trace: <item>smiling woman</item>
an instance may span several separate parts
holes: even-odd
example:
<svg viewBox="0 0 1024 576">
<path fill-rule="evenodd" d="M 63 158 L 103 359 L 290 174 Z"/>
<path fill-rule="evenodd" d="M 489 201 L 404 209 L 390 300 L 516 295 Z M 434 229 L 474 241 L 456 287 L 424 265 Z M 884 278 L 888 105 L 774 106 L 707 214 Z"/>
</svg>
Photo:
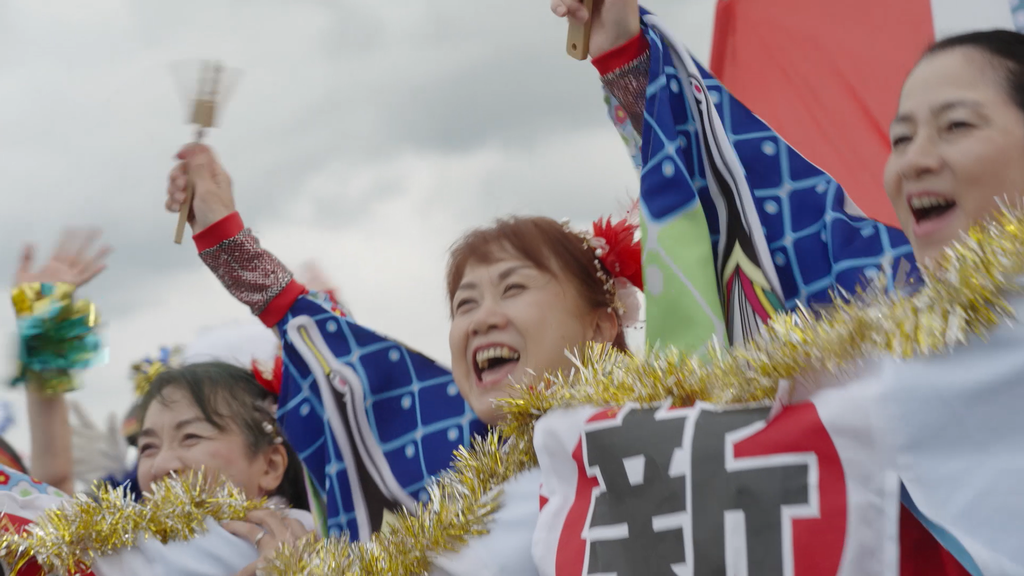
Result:
<svg viewBox="0 0 1024 576">
<path fill-rule="evenodd" d="M 142 491 L 149 492 L 152 483 L 170 474 L 201 468 L 224 475 L 252 499 L 276 495 L 290 506 L 307 507 L 302 468 L 297 455 L 282 438 L 274 420 L 275 400 L 272 394 L 259 385 L 251 372 L 228 364 L 211 362 L 194 364 L 165 371 L 155 378 L 139 406 L 143 419 L 138 441 L 139 458 L 138 476 Z"/>
<path fill-rule="evenodd" d="M 474 230 L 462 237 L 451 250 L 447 278 L 452 320 L 449 337 L 454 377 L 460 391 L 483 421 L 493 425 L 500 417 L 491 404 L 495 398 L 508 397 L 508 384 L 522 381 L 531 375 L 571 368 L 571 362 L 565 352 L 588 342 L 609 343 L 622 350 L 627 349 L 622 324 L 616 312 L 617 289 L 608 282 L 598 255 L 581 237 L 553 220 L 541 217 L 521 217 L 501 220 L 491 227 Z"/>
<path fill-rule="evenodd" d="M 593 235 L 578 233 L 552 219 L 540 217 L 512 217 L 465 234 L 451 249 L 447 274 L 452 319 L 449 337 L 454 379 L 462 395 L 484 422 L 495 426 L 505 417 L 494 407 L 494 400 L 515 395 L 511 385 L 529 380 L 531 376 L 567 372 L 573 368 L 571 353 L 590 343 L 608 344 L 623 351 L 627 350 L 623 327 L 629 317 L 629 291 L 643 287 L 636 227 L 626 219 L 618 223 L 596 222 Z M 529 560 L 531 539 L 537 522 L 540 479 L 537 469 L 510 479 L 502 488 L 502 507 L 495 515 L 487 534 L 475 539 L 460 551 L 435 557 L 432 576 L 467 576 L 479 573 L 484 566 L 494 574 L 527 575 L 537 572 Z"/>
<path fill-rule="evenodd" d="M 989 31 L 957 36 L 938 43 L 930 49 L 906 79 L 899 102 L 899 112 L 891 128 L 892 151 L 885 169 L 885 187 L 904 231 L 908 236 L 918 259 L 933 258 L 972 224 L 996 210 L 1000 201 L 1018 199 L 1024 191 L 1024 35 L 1006 31 Z"/>
<path fill-rule="evenodd" d="M 251 372 L 225 363 L 209 362 L 164 371 L 155 378 L 139 405 L 143 418 L 138 441 L 139 456 L 137 470 L 140 487 L 145 494 L 151 492 L 153 483 L 173 474 L 181 475 L 191 470 L 204 470 L 225 478 L 243 491 L 249 499 L 271 498 L 271 509 L 253 512 L 246 522 L 226 522 L 222 528 L 251 545 L 261 558 L 272 553 L 281 542 L 293 542 L 313 529 L 313 517 L 304 509 L 308 505 L 300 459 L 283 439 L 274 419 L 276 398 L 259 384 Z M 255 574 L 256 561 L 245 570 Z"/>
<path fill-rule="evenodd" d="M 1020 374 L 1018 346 L 1008 343 L 1001 349 L 992 346 L 985 361 L 955 377 L 948 364 L 912 375 L 912 368 L 902 372 L 882 370 L 886 378 L 854 378 L 840 372 L 837 379 L 842 383 L 882 381 L 883 399 L 872 406 L 872 418 L 862 418 L 866 411 L 856 417 L 875 422 L 886 420 L 885 449 L 875 452 L 868 463 L 876 469 L 869 475 L 878 479 L 885 475 L 877 472 L 896 445 L 900 462 L 892 467 L 904 487 L 903 496 L 882 495 L 895 518 L 901 504 L 905 506 L 900 521 L 900 542 L 888 539 L 876 549 L 900 547 L 900 567 L 886 570 L 849 564 L 842 568 L 800 567 L 800 559 L 788 568 L 799 574 L 917 574 L 1018 573 L 1024 565 L 1024 558 L 1017 543 L 1022 530 L 1019 510 L 1009 510 L 998 488 L 1001 482 L 1015 486 L 1020 484 L 1021 468 L 1009 469 L 1005 462 L 1021 460 L 1010 453 L 1020 442 L 1008 440 L 999 451 L 997 438 L 1019 438 L 1022 432 L 1016 410 L 1007 410 L 1003 417 L 999 405 L 1008 402 L 974 403 L 974 397 L 990 400 L 999 396 L 995 389 L 1020 390 L 1017 380 L 1008 376 Z M 1019 211 L 1024 190 L 1024 35 L 1006 31 L 989 31 L 951 37 L 930 47 L 903 82 L 897 116 L 891 127 L 892 147 L 884 175 L 886 189 L 916 258 L 923 261 L 938 261 L 939 271 L 926 277 L 931 284 L 920 294 L 929 307 L 946 304 L 953 299 L 947 295 L 927 297 L 928 290 L 941 291 L 956 281 L 953 274 L 941 269 L 942 262 L 956 260 L 958 251 L 953 241 L 962 240 L 958 250 L 980 260 L 1002 248 L 1006 253 L 991 257 L 995 260 L 1011 260 L 1020 255 L 1020 241 L 1010 240 L 1002 243 L 976 230 L 966 240 L 963 236 L 973 225 L 982 228 L 993 218 L 1006 223 Z M 869 271 L 859 266 L 869 257 L 885 256 L 888 263 L 906 253 L 901 245 L 899 252 L 890 251 L 899 235 L 880 226 L 862 227 L 857 234 L 829 235 L 858 222 L 847 213 L 828 212 L 843 204 L 842 190 L 834 180 L 808 163 L 801 179 L 816 173 L 823 178 L 815 193 L 802 194 L 790 185 L 794 158 L 800 157 L 775 133 L 768 147 L 747 146 L 740 138 L 754 132 L 754 123 L 740 128 L 740 118 L 761 112 L 743 107 L 729 91 L 691 59 L 685 47 L 672 41 L 656 16 L 648 13 L 639 18 L 636 12 L 618 15 L 618 25 L 601 21 L 618 1 L 605 0 L 591 15 L 594 35 L 622 32 L 614 43 L 601 39 L 603 45 L 618 45 L 607 54 L 593 54 L 607 91 L 621 104 L 633 130 L 643 136 L 641 196 L 646 212 L 659 227 L 666 226 L 666 220 L 658 221 L 654 199 L 667 202 L 688 198 L 690 181 L 676 177 L 677 171 L 671 171 L 658 178 L 660 157 L 683 146 L 698 150 L 696 143 L 712 141 L 706 135 L 720 136 L 719 144 L 706 157 L 714 160 L 696 162 L 697 169 L 679 165 L 694 181 L 704 176 L 706 166 L 716 167 L 718 157 L 736 158 L 734 175 L 745 171 L 752 195 L 738 194 L 737 199 L 754 198 L 760 203 L 774 193 L 774 187 L 781 181 L 790 203 L 764 202 L 772 210 L 747 211 L 746 216 L 752 218 L 756 226 L 735 229 L 755 239 L 763 222 L 769 229 L 776 214 L 784 215 L 787 229 L 772 239 L 773 258 L 760 260 L 760 271 L 777 271 L 783 280 L 782 299 L 790 309 L 804 303 L 810 294 L 800 280 L 786 283 L 785 268 L 800 261 L 800 250 L 786 249 L 819 238 L 823 244 L 816 247 L 827 256 L 828 273 L 814 275 L 835 283 L 833 287 L 845 289 L 839 270 L 854 269 L 856 278 Z M 545 493 L 552 495 L 542 514 L 540 526 L 555 525 L 546 538 L 535 537 L 534 553 L 543 573 L 562 573 L 568 557 L 573 566 L 584 565 L 583 572 L 607 572 L 621 553 L 611 550 L 595 564 L 594 547 L 612 541 L 624 551 L 631 543 L 627 536 L 619 540 L 609 535 L 606 514 L 598 531 L 589 522 L 602 510 L 591 502 L 586 482 L 596 481 L 594 465 L 578 465 L 578 477 L 572 466 L 581 462 L 573 448 L 580 448 L 582 427 L 573 425 L 569 414 L 549 417 L 548 430 L 555 430 L 556 421 L 566 425 L 548 436 L 549 444 L 560 446 L 553 464 L 543 464 Z M 767 542 L 773 554 L 779 554 L 774 534 L 767 530 L 757 534 L 749 509 L 745 512 L 747 532 L 733 551 L 705 537 L 719 538 L 722 533 L 721 518 L 716 516 L 716 525 L 707 530 L 687 525 L 690 534 L 682 535 L 686 545 L 675 549 L 676 556 L 662 558 L 662 566 L 685 559 L 689 570 L 725 570 L 730 561 L 746 563 L 749 552 L 764 550 L 758 542 Z M 850 534 L 868 524 L 855 522 L 850 515 L 835 525 L 844 527 L 837 533 L 822 529 L 801 545 L 794 538 L 783 552 L 789 559 L 821 552 L 820 540 L 835 537 L 844 558 L 883 558 L 885 554 L 865 552 L 870 548 Z M 865 389 L 857 386 L 838 386 L 831 376 L 808 375 L 806 389 L 796 396 L 780 390 L 778 402 L 792 404 L 789 414 L 811 405 L 823 415 L 830 393 L 854 392 Z M 735 503 L 768 484 L 762 482 L 747 488 L 722 489 L 720 483 L 711 491 L 697 491 L 690 482 L 703 462 L 694 459 L 687 470 L 686 509 L 689 522 L 698 515 L 695 502 L 710 502 L 724 494 L 726 508 L 738 508 Z M 638 434 L 631 438 L 616 438 L 615 448 L 604 456 L 625 463 L 619 455 L 643 454 L 648 463 L 658 456 L 650 449 L 652 434 Z M 801 211 L 810 209 L 827 190 L 828 206 L 821 203 L 810 222 L 825 214 L 818 229 L 793 243 L 788 227 Z M 629 567 L 635 569 L 661 550 L 672 549 L 648 543 L 645 533 L 631 551 Z M 581 21 L 586 12 L 579 0 L 552 0 L 554 13 Z M 910 268 L 873 264 L 873 272 L 884 271 L 889 278 L 905 277 L 911 282 L 903 287 L 919 287 Z M 631 477 L 618 497 L 607 498 L 621 511 L 640 505 L 642 498 L 629 496 L 628 488 L 635 485 Z M 934 397 L 944 378 L 950 378 L 950 388 L 960 395 L 956 402 L 948 400 L 955 394 L 922 408 Z M 788 158 L 782 181 L 763 166 L 774 166 L 774 161 L 765 162 L 764 156 Z M 718 178 L 719 193 L 712 188 L 712 202 L 707 202 L 701 190 L 701 204 L 714 206 L 721 194 L 728 198 L 731 186 Z M 919 334 L 926 322 L 901 324 L 888 332 Z M 986 271 L 974 271 L 965 275 L 972 286 L 986 285 Z M 729 223 L 730 216 L 719 209 L 707 212 L 709 226 L 720 220 Z M 866 237 L 883 249 L 866 251 L 851 251 Z M 949 436 L 941 436 L 940 430 L 949 429 L 948 419 L 953 413 L 960 423 Z M 857 475 L 854 464 L 843 463 L 842 470 L 848 483 Z M 659 512 L 664 512 L 664 496 L 652 488 L 652 499 Z M 570 471 L 559 490 L 552 481 L 563 468 Z M 992 430 L 992 436 L 975 442 L 974 430 Z M 599 480 L 602 489 L 609 487 L 609 476 L 602 468 Z M 857 414 L 851 404 L 841 403 L 841 414 Z M 765 432 L 778 431 L 778 419 L 767 422 Z M 815 339 L 801 340 L 804 349 L 813 349 Z M 717 123 L 722 118 L 733 125 L 724 131 Z M 820 468 L 815 477 L 822 487 L 826 482 Z M 751 262 L 758 263 L 756 251 L 745 252 Z M 533 437 L 534 446 L 545 446 L 545 438 Z M 1007 212 L 999 206 L 1004 201 L 1014 207 Z M 770 128 L 758 120 L 756 124 L 758 131 Z M 823 505 L 819 516 L 825 520 L 829 515 Z M 1005 279 L 1009 282 L 1019 272 L 1008 272 Z M 950 343 L 953 339 L 947 331 L 940 336 Z M 937 358 L 919 363 L 941 365 Z M 719 238 L 730 238 L 726 225 Z M 912 362 L 892 362 L 901 369 Z M 989 454 L 991 462 L 972 455 Z M 858 263 L 842 254 L 857 254 Z M 843 433 L 833 435 L 838 447 Z M 857 430 L 860 439 L 869 436 L 861 429 Z M 1007 229 L 1019 229 L 1019 224 L 1009 223 Z M 846 510 L 858 508 L 851 499 Z M 652 319 L 666 319 L 665 315 L 652 314 Z M 988 379 L 980 374 L 991 366 Z M 725 252 L 720 252 L 718 265 L 722 265 Z M 849 554 L 855 541 L 858 554 Z M 767 570 L 768 563 L 760 562 L 757 567 Z M 709 465 L 721 470 L 720 460 Z M 890 287 L 899 288 L 903 282 L 895 281 Z M 666 321 L 677 322 L 680 316 L 672 316 Z M 953 314 L 952 319 L 961 320 L 964 316 Z M 1010 535 L 1005 543 L 999 540 L 1005 535 Z M 893 319 L 887 313 L 878 318 Z M 701 539 L 711 545 L 702 548 Z M 783 105 L 794 103 L 783 98 Z M 571 522 L 584 517 L 586 522 Z M 629 537 L 635 534 L 631 524 Z M 960 355 L 951 365 L 965 357 Z M 568 503 L 559 508 L 558 501 Z"/>
<path fill-rule="evenodd" d="M 411 496 L 426 497 L 420 478 L 410 479 L 410 461 L 420 460 L 431 476 L 448 468 L 453 450 L 467 444 L 472 415 L 430 402 L 437 389 L 447 396 L 461 395 L 483 423 L 494 425 L 502 420 L 492 401 L 511 395 L 509 383 L 573 367 L 567 352 L 595 342 L 626 348 L 622 328 L 640 303 L 630 295 L 642 286 L 637 226 L 628 218 L 616 223 L 606 220 L 595 222 L 591 232 L 576 232 L 546 217 L 511 218 L 466 234 L 452 247 L 447 277 L 452 322 L 449 337 L 453 368 L 449 380 L 427 360 L 355 324 L 340 311 L 325 309 L 322 299 L 294 280 L 290 271 L 259 243 L 235 211 L 230 178 L 207 147 L 192 145 L 179 152 L 180 163 L 170 175 L 166 208 L 178 211 L 189 178 L 196 184 L 191 221 L 200 255 L 229 291 L 282 336 L 285 364 L 281 409 L 321 402 L 320 409 L 278 418 L 305 460 L 311 475 L 321 477 L 328 498 L 348 488 L 353 496 L 337 503 L 335 510 L 353 539 L 364 540 L 387 525 L 402 508 L 416 510 Z M 538 516 L 539 475 L 536 470 L 519 475 L 501 488 L 504 505 L 494 518 L 488 534 L 456 553 L 433 558 L 435 575 L 476 575 L 485 565 L 494 574 L 530 575 L 530 541 Z M 295 439 L 307 434 L 311 447 L 300 447 Z M 389 360 L 383 367 L 370 363 L 381 354 Z M 457 425 L 442 423 L 454 411 Z M 439 421 L 446 442 L 436 440 Z M 322 440 L 333 437 L 334 447 Z M 409 394 L 408 380 L 416 380 Z M 359 341 L 371 342 L 359 350 Z"/>
</svg>

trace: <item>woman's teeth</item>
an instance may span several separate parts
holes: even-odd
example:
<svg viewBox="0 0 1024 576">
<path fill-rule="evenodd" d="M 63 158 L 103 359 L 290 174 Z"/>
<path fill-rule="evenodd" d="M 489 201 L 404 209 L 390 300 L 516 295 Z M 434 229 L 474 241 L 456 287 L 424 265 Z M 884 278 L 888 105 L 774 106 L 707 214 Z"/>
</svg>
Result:
<svg viewBox="0 0 1024 576">
<path fill-rule="evenodd" d="M 482 372 L 496 365 L 502 364 L 506 362 L 519 360 L 520 354 L 516 351 L 508 347 L 502 346 L 495 346 L 481 349 L 476 352 L 475 359 L 478 370 Z"/>
<path fill-rule="evenodd" d="M 956 205 L 955 201 L 950 199 L 934 196 L 919 197 L 909 198 L 909 204 L 913 215 L 916 221 L 921 221 L 940 216 L 946 213 Z"/>
<path fill-rule="evenodd" d="M 915 197 L 910 200 L 911 209 L 920 209 L 941 206 L 953 205 L 955 202 L 951 200 L 939 197 L 930 196 L 928 197 Z"/>
</svg>

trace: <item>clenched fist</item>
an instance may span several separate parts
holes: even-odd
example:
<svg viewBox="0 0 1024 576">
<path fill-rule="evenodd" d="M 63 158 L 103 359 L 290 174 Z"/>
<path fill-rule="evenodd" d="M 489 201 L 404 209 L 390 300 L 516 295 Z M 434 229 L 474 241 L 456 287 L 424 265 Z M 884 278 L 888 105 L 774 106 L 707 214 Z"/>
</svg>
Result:
<svg viewBox="0 0 1024 576">
<path fill-rule="evenodd" d="M 195 187 L 191 211 L 187 220 L 195 234 L 235 211 L 231 181 L 230 177 L 223 169 L 211 149 L 204 144 L 188 144 L 177 153 L 176 158 L 180 161 L 170 173 L 165 207 L 170 211 L 177 213 L 185 200 L 190 178 Z"/>
<path fill-rule="evenodd" d="M 550 0 L 551 11 L 558 17 L 566 17 L 581 24 L 592 18 L 589 57 L 597 57 L 625 43 L 641 32 L 639 5 L 638 0 L 593 0 L 593 14 L 589 14 L 581 0 Z"/>
</svg>

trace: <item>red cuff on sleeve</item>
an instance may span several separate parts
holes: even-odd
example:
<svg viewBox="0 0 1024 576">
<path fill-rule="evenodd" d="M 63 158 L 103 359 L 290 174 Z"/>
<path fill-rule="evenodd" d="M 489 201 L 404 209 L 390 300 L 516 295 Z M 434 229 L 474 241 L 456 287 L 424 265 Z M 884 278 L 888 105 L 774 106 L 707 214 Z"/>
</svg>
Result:
<svg viewBox="0 0 1024 576">
<path fill-rule="evenodd" d="M 301 284 L 293 279 L 286 286 L 264 309 L 258 316 L 261 321 L 268 327 L 274 327 L 283 319 L 296 300 L 307 292 L 306 288 Z"/>
<path fill-rule="evenodd" d="M 645 36 L 642 31 L 630 40 L 592 59 L 592 63 L 602 77 L 623 67 L 641 57 L 648 50 L 649 45 Z"/>
<path fill-rule="evenodd" d="M 232 238 L 244 230 L 244 225 L 238 211 L 224 217 L 208 227 L 193 235 L 193 239 L 199 252 L 202 252 Z"/>
</svg>

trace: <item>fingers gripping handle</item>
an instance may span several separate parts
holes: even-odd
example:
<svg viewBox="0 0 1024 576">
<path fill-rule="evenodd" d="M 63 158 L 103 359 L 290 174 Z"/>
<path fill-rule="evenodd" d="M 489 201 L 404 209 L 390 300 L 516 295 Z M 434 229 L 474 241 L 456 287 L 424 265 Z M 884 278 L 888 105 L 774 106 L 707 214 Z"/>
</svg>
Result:
<svg viewBox="0 0 1024 576">
<path fill-rule="evenodd" d="M 175 232 L 174 243 L 181 245 L 184 235 L 185 227 L 188 222 L 192 206 L 195 193 L 195 181 L 189 173 L 186 188 L 186 196 L 179 210 L 179 218 Z M 195 142 L 198 143 L 202 142 L 205 131 L 201 124 L 196 133 Z"/>
<path fill-rule="evenodd" d="M 190 175 L 186 187 L 186 197 L 179 210 L 179 218 L 176 229 L 174 239 L 174 243 L 181 245 L 183 238 L 185 229 L 191 209 L 195 191 L 195 184 Z"/>
<path fill-rule="evenodd" d="M 572 57 L 578 60 L 584 60 L 588 57 L 591 26 L 593 19 L 593 10 L 594 0 L 582 0 L 588 14 L 588 20 L 582 24 L 570 19 L 567 40 L 567 53 Z"/>
</svg>

